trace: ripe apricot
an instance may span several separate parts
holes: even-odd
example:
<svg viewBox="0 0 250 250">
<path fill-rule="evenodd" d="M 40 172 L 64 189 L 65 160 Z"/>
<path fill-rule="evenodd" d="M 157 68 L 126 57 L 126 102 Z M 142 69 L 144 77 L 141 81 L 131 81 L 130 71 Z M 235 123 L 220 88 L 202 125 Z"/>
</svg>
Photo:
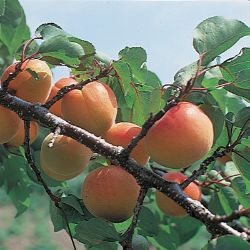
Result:
<svg viewBox="0 0 250 250">
<path fill-rule="evenodd" d="M 204 112 L 197 106 L 188 102 L 181 102 L 172 108 L 159 120 L 151 127 L 146 136 L 146 146 L 151 159 L 162 165 L 173 168 L 181 168 L 186 167 L 200 159 L 207 154 L 211 147 L 213 142 L 213 126 L 210 120 Z"/>
<path fill-rule="evenodd" d="M 49 95 L 52 85 L 51 86 L 52 72 L 48 66 L 45 62 L 38 59 L 31 59 L 24 62 L 21 68 L 22 71 L 10 82 L 8 86 L 10 90 L 14 90 L 15 95 L 20 98 L 33 103 L 44 103 L 47 99 Z M 7 68 L 4 72 L 2 76 L 2 82 L 8 78 L 9 74 L 14 72 L 16 67 L 17 63 L 14 63 Z M 30 68 L 31 72 L 28 71 Z"/>
<path fill-rule="evenodd" d="M 78 175 L 82 172 L 89 162 L 92 155 L 92 151 L 90 149 L 71 138 L 66 136 L 60 135 L 55 138 L 53 145 L 51 145 L 51 140 L 53 139 L 53 135 L 51 132 L 44 140 L 41 147 L 40 160 L 41 166 L 45 173 L 52 178 L 59 180 L 65 180 L 70 179 Z"/>
<path fill-rule="evenodd" d="M 19 129 L 16 135 L 9 141 L 7 143 L 9 146 L 18 147 L 22 145 L 23 145 L 25 136 L 24 124 L 22 121 Z M 38 124 L 37 123 L 32 121 L 30 124 L 30 144 L 32 144 L 35 140 L 38 134 L 39 130 Z"/>
<path fill-rule="evenodd" d="M 127 219 L 132 216 L 137 200 L 139 193 L 140 188 L 136 181 L 134 177 L 121 168 L 120 167 L 112 165 L 108 167 L 101 167 L 94 170 L 86 177 L 83 184 L 82 193 L 83 201 L 86 207 L 91 213 L 97 217 L 104 218 L 112 222 L 121 222 Z"/>
<path fill-rule="evenodd" d="M 134 137 L 140 133 L 141 129 L 142 128 L 132 123 L 126 122 L 122 122 L 120 123 L 114 124 L 103 136 L 106 141 L 114 145 L 118 146 L 127 147 L 133 138 Z M 149 156 L 146 150 L 145 141 L 143 138 L 133 150 L 131 154 L 131 157 L 135 159 L 142 166 L 146 164 L 149 158 Z"/>
<path fill-rule="evenodd" d="M 62 78 L 57 81 L 52 87 L 50 94 L 48 98 L 48 100 L 52 99 L 58 92 L 59 90 L 65 86 L 67 86 L 73 84 L 77 84 L 77 81 L 72 78 L 68 77 L 66 78 Z M 53 105 L 51 107 L 49 110 L 49 111 L 57 116 L 62 117 L 61 104 L 62 100 L 61 99 L 58 101 Z"/>
<path fill-rule="evenodd" d="M 95 81 L 88 84 L 84 86 L 82 90 L 74 90 L 68 93 L 62 100 L 62 113 L 64 118 L 69 121 L 73 124 L 78 126 L 98 136 L 102 135 L 104 133 L 111 127 L 115 120 L 117 112 L 117 103 L 116 98 L 111 88 L 105 84 L 100 82 Z"/>
<path fill-rule="evenodd" d="M 161 211 L 162 211 L 166 214 L 172 216 L 183 216 L 187 215 L 186 211 L 174 201 L 166 196 L 162 193 L 158 191 L 156 191 L 156 202 Z M 184 190 L 184 193 L 194 200 L 201 200 L 201 191 L 199 187 L 195 183 L 191 182 Z M 176 172 L 170 172 L 163 175 L 163 178 L 168 181 L 173 182 L 180 184 L 188 178 L 184 175 L 184 174 Z"/>
<path fill-rule="evenodd" d="M 17 133 L 21 124 L 21 120 L 18 116 L 17 114 L 10 110 L 5 108 L 2 106 L 0 106 L 0 144 L 3 144 L 7 142 L 14 137 Z"/>
</svg>

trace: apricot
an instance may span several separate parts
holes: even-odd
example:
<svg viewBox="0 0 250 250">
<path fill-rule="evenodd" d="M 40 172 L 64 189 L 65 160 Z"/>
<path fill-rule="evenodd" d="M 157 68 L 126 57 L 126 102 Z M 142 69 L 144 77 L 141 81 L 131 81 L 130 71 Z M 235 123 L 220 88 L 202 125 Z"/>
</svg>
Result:
<svg viewBox="0 0 250 250">
<path fill-rule="evenodd" d="M 21 68 L 22 71 L 10 82 L 8 86 L 10 90 L 14 90 L 14 94 L 18 97 L 29 102 L 36 103 L 45 103 L 49 95 L 52 86 L 51 82 L 52 76 L 52 72 L 48 66 L 45 62 L 38 59 L 31 59 L 24 62 Z M 2 76 L 2 82 L 8 78 L 9 74 L 14 72 L 16 67 L 17 63 L 14 63 L 7 68 L 4 72 Z M 31 72 L 28 71 L 29 68 Z"/>
<path fill-rule="evenodd" d="M 18 147 L 22 145 L 23 145 L 25 137 L 24 123 L 22 121 L 19 129 L 16 135 L 9 141 L 7 143 L 9 146 Z M 35 140 L 37 137 L 39 130 L 38 124 L 35 122 L 31 122 L 30 125 L 30 144 L 32 144 Z"/>
<path fill-rule="evenodd" d="M 103 136 L 106 141 L 114 145 L 118 146 L 127 147 L 133 138 L 134 137 L 140 133 L 141 129 L 142 128 L 132 123 L 126 122 L 122 122 L 120 123 L 114 124 Z M 143 138 L 133 150 L 131 153 L 131 157 L 135 159 L 142 166 L 146 164 L 149 159 L 149 156 L 147 152 L 144 139 Z"/>
<path fill-rule="evenodd" d="M 62 113 L 64 118 L 73 124 L 82 128 L 98 136 L 103 134 L 111 127 L 115 120 L 117 112 L 117 103 L 116 98 L 111 88 L 105 84 L 100 82 L 95 81 L 88 84 L 84 86 L 82 90 L 74 90 L 68 93 L 62 100 Z"/>
<path fill-rule="evenodd" d="M 161 211 L 170 216 L 186 216 L 187 214 L 185 210 L 179 205 L 174 201 L 166 196 L 162 193 L 158 191 L 156 191 L 156 202 Z M 201 191 L 199 187 L 194 183 L 192 182 L 183 190 L 185 194 L 191 198 L 191 199 L 200 201 L 201 199 Z M 184 175 L 184 174 L 176 172 L 170 172 L 163 175 L 163 178 L 168 181 L 173 182 L 180 184 L 188 178 Z"/>
<path fill-rule="evenodd" d="M 5 108 L 2 106 L 0 106 L 0 144 L 3 144 L 7 142 L 14 137 L 17 133 L 21 124 L 21 120 L 18 116 L 17 114 L 10 110 Z"/>
<path fill-rule="evenodd" d="M 67 86 L 73 84 L 77 84 L 77 81 L 72 78 L 68 77 L 69 78 L 62 78 L 57 81 L 52 87 L 50 94 L 48 98 L 48 100 L 52 99 L 58 92 L 59 90 L 65 86 Z M 61 104 L 62 100 L 61 99 L 58 101 L 53 105 L 51 107 L 49 110 L 49 111 L 57 116 L 62 117 Z"/>
<path fill-rule="evenodd" d="M 67 180 L 72 178 L 80 174 L 88 164 L 90 159 L 92 155 L 92 151 L 87 147 L 79 143 L 73 139 L 69 137 L 61 135 L 57 136 L 52 146 L 51 143 L 53 138 L 53 134 L 51 132 L 44 140 L 41 147 L 40 158 L 41 167 L 48 176 L 57 180 Z"/>
<path fill-rule="evenodd" d="M 181 168 L 186 167 L 199 160 L 207 154 L 213 143 L 213 127 L 212 123 L 205 113 L 197 106 L 188 102 L 181 102 L 165 113 L 166 114 L 150 128 L 146 137 L 146 146 L 151 159 L 164 166 L 175 168 Z"/>
<path fill-rule="evenodd" d="M 132 216 L 134 208 L 135 208 L 139 192 L 140 187 L 137 183 L 134 177 L 121 168 L 120 167 L 112 165 L 108 167 L 102 167 L 98 168 L 91 172 L 85 179 L 83 185 L 82 191 L 82 195 L 83 201 L 86 207 L 94 216 L 103 218 L 108 220 L 112 222 L 121 222 L 126 220 Z"/>
</svg>

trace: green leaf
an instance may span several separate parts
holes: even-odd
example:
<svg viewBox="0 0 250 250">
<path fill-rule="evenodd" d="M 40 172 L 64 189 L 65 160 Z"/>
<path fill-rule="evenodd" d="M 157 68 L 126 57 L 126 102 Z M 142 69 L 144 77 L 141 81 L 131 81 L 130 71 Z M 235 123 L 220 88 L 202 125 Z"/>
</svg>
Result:
<svg viewBox="0 0 250 250">
<path fill-rule="evenodd" d="M 97 245 L 103 242 L 104 241 L 108 241 L 110 242 L 115 241 L 119 241 L 120 237 L 113 224 L 101 219 L 94 218 L 87 221 L 80 221 L 76 228 L 76 239 L 77 239 L 82 242 L 89 245 Z"/>
<path fill-rule="evenodd" d="M 219 192 L 217 194 L 222 207 L 223 207 L 223 209 L 227 215 L 232 213 L 233 211 L 238 209 L 238 204 L 239 206 L 238 200 L 235 194 L 230 187 L 223 187 L 225 188 L 221 188 Z"/>
<path fill-rule="evenodd" d="M 250 48 L 243 48 L 239 54 L 232 59 L 228 60 L 227 60 L 223 63 L 222 64 L 221 71 L 223 74 L 225 80 L 229 82 L 233 82 L 236 86 L 245 89 L 250 89 L 249 79 L 250 73 Z"/>
<path fill-rule="evenodd" d="M 102 243 L 97 245 L 97 246 L 90 247 L 89 249 L 92 250 L 117 250 L 117 244 L 112 242 L 102 242 Z"/>
<path fill-rule="evenodd" d="M 245 89 L 234 86 L 228 86 L 223 88 L 226 88 L 224 89 L 238 96 L 242 97 L 246 99 L 250 102 L 250 91 L 249 89 Z"/>
<path fill-rule="evenodd" d="M 249 194 L 250 190 L 250 172 L 249 163 L 250 159 L 249 150 L 248 148 L 245 148 L 245 146 L 240 145 L 236 147 L 236 150 L 239 151 L 240 155 L 233 153 L 232 156 L 233 161 L 236 165 L 242 176 L 245 182 L 247 191 Z"/>
<path fill-rule="evenodd" d="M 234 126 L 241 128 L 243 128 L 243 125 L 245 129 L 249 127 L 250 127 L 250 107 L 246 107 L 242 109 L 236 114 Z"/>
<path fill-rule="evenodd" d="M 207 19 L 200 23 L 196 28 L 194 32 L 194 36 L 193 43 L 195 50 L 201 55 L 203 55 L 202 65 L 207 65 L 223 52 L 227 50 L 231 47 L 241 38 L 245 36 L 250 35 L 250 28 L 242 22 L 237 20 L 229 19 L 220 16 L 216 16 Z"/>
<path fill-rule="evenodd" d="M 61 214 L 61 211 L 56 207 L 52 201 L 50 201 L 50 206 L 49 208 L 51 220 L 53 224 L 54 228 L 54 232 L 57 232 L 63 229 L 65 225 L 64 219 L 63 218 Z"/>
<path fill-rule="evenodd" d="M 26 24 L 26 20 L 24 12 L 21 6 L 18 1 L 19 0 L 6 0 L 5 3 L 4 15 L 0 15 L 0 41 L 8 48 L 9 54 L 13 57 L 17 50 L 20 46 L 22 42 L 30 38 L 30 34 L 28 26 Z"/>
<path fill-rule="evenodd" d="M 215 142 L 220 135 L 223 129 L 225 118 L 224 120 L 224 115 L 220 108 L 218 107 L 213 106 L 205 104 L 204 104 L 199 107 L 204 111 L 204 112 L 210 119 L 213 125 L 214 135 L 214 140 Z"/>
<path fill-rule="evenodd" d="M 133 106 L 136 93 L 136 92 L 131 85 L 131 84 L 133 81 L 131 74 L 131 72 L 128 64 L 124 62 L 120 61 L 114 61 L 112 65 L 118 75 L 119 79 L 120 89 L 126 101 L 127 106 L 130 108 L 134 107 Z M 118 101 L 119 103 L 119 98 Z"/>
<path fill-rule="evenodd" d="M 235 177 L 231 182 L 231 186 L 232 188 L 235 192 L 236 193 L 238 198 L 240 202 L 243 206 L 244 208 L 248 208 L 250 205 L 250 196 L 247 194 L 246 185 L 244 182 L 243 178 L 239 177 Z"/>
<path fill-rule="evenodd" d="M 228 236 L 222 236 L 218 238 L 211 240 L 206 246 L 201 249 L 204 250 L 223 250 L 221 249 L 232 250 L 238 249 L 245 250 L 249 250 L 250 248 L 250 244 L 246 241 L 242 239 L 239 237 L 227 235 Z"/>
<path fill-rule="evenodd" d="M 5 12 L 6 4 L 6 0 L 0 0 L 0 16 L 3 16 Z"/>
<path fill-rule="evenodd" d="M 174 77 L 174 84 L 179 86 L 184 85 L 186 85 L 189 80 L 193 77 L 194 77 L 196 73 L 198 68 L 197 65 L 198 62 L 196 61 L 184 67 L 177 71 L 177 72 Z M 196 82 L 195 86 L 199 86 L 203 78 L 203 76 L 201 76 L 197 78 L 195 84 Z"/>
<path fill-rule="evenodd" d="M 80 204 L 80 203 L 79 199 L 76 196 L 72 195 L 68 195 L 70 196 L 63 197 L 61 198 L 61 202 L 68 205 L 69 206 L 73 207 L 77 212 L 83 215 L 84 215 L 84 213 Z"/>
<path fill-rule="evenodd" d="M 158 217 L 156 217 L 154 213 L 148 208 L 144 206 L 143 206 L 140 213 L 138 221 L 138 227 L 144 232 L 143 235 L 152 236 L 154 236 L 158 234 L 159 230 L 159 226 L 160 222 Z"/>
<path fill-rule="evenodd" d="M 120 60 L 127 63 L 133 68 L 142 68 L 140 67 L 145 63 L 147 59 L 147 55 L 145 50 L 143 48 L 139 47 L 125 47 L 124 49 L 119 52 L 119 56 Z"/>
<path fill-rule="evenodd" d="M 52 37 L 60 35 L 65 36 L 69 35 L 58 25 L 54 23 L 43 23 L 45 24 L 41 24 L 36 30 L 35 33 L 36 37 L 41 37 L 45 40 Z"/>
<path fill-rule="evenodd" d="M 79 64 L 80 60 L 80 58 L 84 55 L 84 51 L 82 47 L 82 46 L 77 43 L 73 42 L 70 42 L 69 38 L 59 35 L 54 37 L 49 38 L 43 42 L 40 46 L 39 51 L 43 56 L 50 56 L 60 60 L 64 63 L 69 66 L 73 66 Z"/>
</svg>

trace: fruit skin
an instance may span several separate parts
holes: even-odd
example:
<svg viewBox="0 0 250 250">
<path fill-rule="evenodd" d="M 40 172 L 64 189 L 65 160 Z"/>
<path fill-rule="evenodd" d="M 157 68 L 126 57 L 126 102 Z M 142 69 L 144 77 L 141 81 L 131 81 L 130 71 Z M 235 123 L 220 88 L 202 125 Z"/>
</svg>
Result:
<svg viewBox="0 0 250 250">
<path fill-rule="evenodd" d="M 208 153 L 211 148 L 213 141 L 213 126 L 210 120 L 204 112 L 197 106 L 188 102 L 181 102 L 172 108 L 158 121 L 151 127 L 146 136 L 146 145 L 151 159 L 164 166 L 175 168 L 181 168 L 186 167 L 199 160 Z"/>
<path fill-rule="evenodd" d="M 18 116 L 17 114 L 10 110 L 5 108 L 2 106 L 0 106 L 0 144 L 3 144 L 7 142 L 13 138 L 18 132 L 19 129 L 21 125 L 21 120 Z"/>
<path fill-rule="evenodd" d="M 106 141 L 114 145 L 118 146 L 127 147 L 132 139 L 137 135 L 140 133 L 141 129 L 142 128 L 132 123 L 126 122 L 122 122 L 120 123 L 114 124 L 103 136 Z M 149 156 L 147 152 L 144 139 L 143 138 L 133 150 L 131 154 L 131 157 L 135 159 L 139 164 L 143 166 L 148 162 L 149 158 Z"/>
<path fill-rule="evenodd" d="M 116 98 L 111 88 L 105 84 L 100 82 L 95 81 L 88 84 L 84 86 L 82 90 L 74 90 L 68 93 L 62 100 L 62 113 L 64 118 L 73 124 L 82 128 L 98 136 L 103 134 L 111 127 L 115 120 L 117 112 L 117 103 Z"/>
<path fill-rule="evenodd" d="M 162 193 L 158 191 L 156 191 L 156 202 L 161 211 L 168 215 L 173 216 L 179 216 L 177 217 L 185 216 L 187 215 L 186 211 L 174 201 L 166 196 Z M 192 182 L 184 189 L 184 193 L 190 197 L 191 199 L 200 201 L 201 199 L 201 191 L 199 187 L 194 183 Z M 178 183 L 179 184 L 186 180 L 187 178 L 184 174 L 177 172 L 171 172 L 167 173 L 162 176 L 165 180 Z"/>
<path fill-rule="evenodd" d="M 23 145 L 25 136 L 24 124 L 23 121 L 22 121 L 19 129 L 16 135 L 9 141 L 7 143 L 9 146 L 18 147 L 22 145 Z M 39 127 L 37 123 L 32 121 L 30 124 L 30 144 L 32 144 L 35 140 L 37 137 L 39 131 Z"/>
<path fill-rule="evenodd" d="M 48 100 L 52 99 L 58 92 L 59 90 L 65 86 L 72 85 L 70 84 L 75 84 L 79 83 L 74 79 L 69 77 L 65 78 L 62 78 L 57 81 L 52 87 L 50 94 L 48 98 Z M 53 105 L 51 107 L 49 110 L 49 111 L 57 116 L 62 117 L 61 104 L 62 100 L 60 99 Z"/>
<path fill-rule="evenodd" d="M 45 103 L 49 95 L 52 85 L 51 86 L 52 72 L 48 66 L 45 62 L 38 59 L 31 59 L 24 62 L 21 68 L 22 70 L 9 84 L 8 88 L 15 91 L 15 95 L 20 98 L 29 102 L 36 103 Z M 4 72 L 1 80 L 2 82 L 8 78 L 9 74 L 14 72 L 17 64 L 18 63 L 14 63 L 7 68 Z M 35 72 L 39 78 L 37 80 L 32 76 L 30 72 L 26 71 L 28 68 Z"/>
<path fill-rule="evenodd" d="M 137 183 L 134 177 L 121 168 L 120 167 L 112 165 L 108 167 L 101 167 L 94 170 L 85 178 L 83 185 L 82 191 L 82 195 L 83 201 L 86 207 L 94 216 L 103 218 L 108 220 L 112 222 L 121 222 L 126 220 L 132 216 L 134 208 L 135 208 L 139 192 L 140 187 Z"/>
<path fill-rule="evenodd" d="M 51 132 L 44 140 L 41 147 L 40 160 L 41 166 L 45 173 L 52 178 L 56 179 L 61 181 L 70 179 L 80 174 L 88 164 L 90 159 L 92 155 L 92 151 L 88 148 L 69 137 L 61 135 L 57 136 L 52 147 L 48 146 L 54 136 Z"/>
</svg>

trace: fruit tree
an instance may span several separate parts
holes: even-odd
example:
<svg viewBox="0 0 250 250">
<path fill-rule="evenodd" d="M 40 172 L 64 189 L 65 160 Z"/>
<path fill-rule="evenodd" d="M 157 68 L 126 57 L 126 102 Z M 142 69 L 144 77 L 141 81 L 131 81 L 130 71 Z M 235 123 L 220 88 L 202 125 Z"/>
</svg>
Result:
<svg viewBox="0 0 250 250">
<path fill-rule="evenodd" d="M 75 240 L 83 243 L 87 249 L 176 249 L 200 232 L 201 227 L 208 232 L 207 243 L 202 249 L 250 249 L 250 153 L 250 48 L 244 47 L 233 57 L 220 62 L 217 58 L 242 38 L 250 35 L 250 27 L 240 21 L 218 16 L 211 17 L 198 24 L 194 31 L 193 46 L 197 54 L 197 60 L 182 68 L 175 74 L 173 83 L 165 84 L 146 66 L 147 54 L 142 47 L 126 47 L 119 52 L 119 58 L 115 60 L 104 58 L 97 53 L 93 43 L 71 35 L 69 30 L 65 31 L 55 23 L 44 23 L 37 28 L 34 35 L 30 34 L 22 8 L 17 0 L 6 0 L 1 10 L 0 24 L 1 60 L 0 117 L 0 188 L 8 194 L 16 207 L 18 217 L 29 208 L 29 199 L 35 187 L 39 187 L 47 196 L 50 201 L 50 212 L 55 231 L 66 230 L 72 245 L 72 249 L 76 249 Z M 55 82 L 53 78 L 53 67 L 67 66 L 71 72 Z M 68 185 L 73 178 L 81 179 L 75 189 Z"/>
</svg>

